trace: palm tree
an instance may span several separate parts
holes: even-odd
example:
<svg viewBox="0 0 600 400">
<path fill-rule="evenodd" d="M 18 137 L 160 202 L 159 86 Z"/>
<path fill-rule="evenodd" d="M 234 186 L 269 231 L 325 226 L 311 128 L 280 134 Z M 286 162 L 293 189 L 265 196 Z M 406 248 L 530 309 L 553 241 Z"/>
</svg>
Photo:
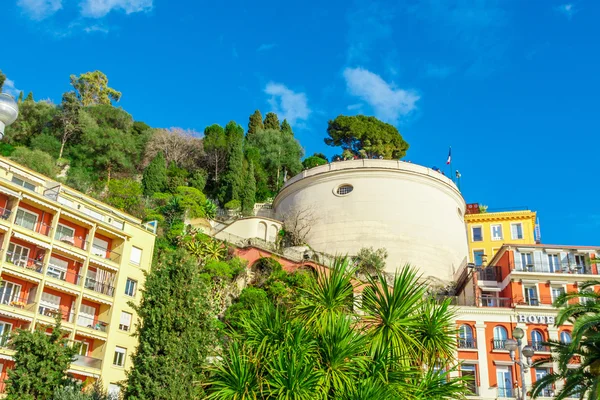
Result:
<svg viewBox="0 0 600 400">
<path fill-rule="evenodd" d="M 556 301 L 554 306 L 560 309 L 556 322 L 557 327 L 569 321 L 572 325 L 572 340 L 568 343 L 553 340 L 546 343 L 555 355 L 535 362 L 534 366 L 554 361 L 558 363 L 558 370 L 545 376 L 534 384 L 532 394 L 534 398 L 542 395 L 543 389 L 564 381 L 564 385 L 555 395 L 555 399 L 575 398 L 593 400 L 600 398 L 600 293 L 593 291 L 594 286 L 600 285 L 600 280 L 592 280 L 582 284 L 579 291 L 561 295 Z"/>
<path fill-rule="evenodd" d="M 269 304 L 253 308 L 239 330 L 229 335 L 237 347 L 223 354 L 223 364 L 214 367 L 209 380 L 211 399 L 250 399 L 256 392 L 263 399 L 342 399 L 346 400 L 375 399 L 405 399 L 414 400 L 463 398 L 467 391 L 462 378 L 450 378 L 449 372 L 439 367 L 452 364 L 454 329 L 448 303 L 436 304 L 426 296 L 426 285 L 420 281 L 414 269 L 407 266 L 395 275 L 393 289 L 381 274 L 371 280 L 362 296 L 362 305 L 354 300 L 354 287 L 360 283 L 353 280 L 354 272 L 347 259 L 338 259 L 328 271 L 319 275 L 309 287 L 298 292 L 296 302 L 288 309 Z M 248 361 L 253 363 L 253 370 L 247 366 Z"/>
</svg>

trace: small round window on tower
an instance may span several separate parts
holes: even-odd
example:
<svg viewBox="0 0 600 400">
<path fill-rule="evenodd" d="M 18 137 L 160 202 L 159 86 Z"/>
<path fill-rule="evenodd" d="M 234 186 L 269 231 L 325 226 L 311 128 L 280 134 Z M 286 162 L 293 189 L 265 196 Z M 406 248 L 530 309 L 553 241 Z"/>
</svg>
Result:
<svg viewBox="0 0 600 400">
<path fill-rule="evenodd" d="M 349 194 L 353 190 L 353 186 L 348 184 L 343 184 L 345 185 L 341 185 L 337 188 L 336 193 L 341 196 Z"/>
</svg>

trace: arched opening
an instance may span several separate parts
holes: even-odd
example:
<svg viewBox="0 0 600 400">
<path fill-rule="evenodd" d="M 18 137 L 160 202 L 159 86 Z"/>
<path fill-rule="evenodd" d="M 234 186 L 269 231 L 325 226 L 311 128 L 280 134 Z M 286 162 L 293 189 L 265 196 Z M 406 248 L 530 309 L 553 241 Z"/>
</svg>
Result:
<svg viewBox="0 0 600 400">
<path fill-rule="evenodd" d="M 505 327 L 501 326 L 497 326 L 494 328 L 493 335 L 494 336 L 493 343 L 493 348 L 496 349 L 505 349 L 506 340 L 508 339 L 508 333 Z"/>
<path fill-rule="evenodd" d="M 258 227 L 257 233 L 257 237 L 264 240 L 267 240 L 267 226 L 265 222 L 259 222 Z"/>
<path fill-rule="evenodd" d="M 459 329 L 459 335 L 458 348 L 465 348 L 472 349 L 476 348 L 472 330 L 471 326 L 467 325 L 461 325 Z"/>
</svg>

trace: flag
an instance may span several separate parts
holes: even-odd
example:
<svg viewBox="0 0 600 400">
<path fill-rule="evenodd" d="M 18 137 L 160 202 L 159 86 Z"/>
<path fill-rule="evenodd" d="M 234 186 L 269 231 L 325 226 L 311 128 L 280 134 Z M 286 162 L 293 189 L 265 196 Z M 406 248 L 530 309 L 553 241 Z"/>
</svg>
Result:
<svg viewBox="0 0 600 400">
<path fill-rule="evenodd" d="M 450 146 L 448 156 L 446 164 L 449 165 L 451 162 L 451 148 Z"/>
</svg>

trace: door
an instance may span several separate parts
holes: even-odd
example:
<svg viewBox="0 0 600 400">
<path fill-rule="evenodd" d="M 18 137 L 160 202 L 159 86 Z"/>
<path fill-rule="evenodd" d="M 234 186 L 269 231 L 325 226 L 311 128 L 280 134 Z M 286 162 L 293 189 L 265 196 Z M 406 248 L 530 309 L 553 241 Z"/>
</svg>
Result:
<svg viewBox="0 0 600 400">
<path fill-rule="evenodd" d="M 79 312 L 77 324 L 81 326 L 92 328 L 94 327 L 94 319 L 96 314 L 96 310 L 94 307 L 85 305 L 82 304 Z"/>
<path fill-rule="evenodd" d="M 508 367 L 501 366 L 503 367 L 496 367 L 497 380 L 498 388 L 498 397 L 503 398 L 507 398 L 512 397 L 513 393 L 513 385 L 512 376 L 511 372 Z"/>
<path fill-rule="evenodd" d="M 64 281 L 66 279 L 66 275 L 68 266 L 68 262 L 51 256 L 47 271 L 47 275 L 54 278 L 59 279 Z"/>
<path fill-rule="evenodd" d="M 552 254 L 548 255 L 549 264 L 549 268 L 550 272 L 561 272 L 560 258 L 558 254 Z"/>
<path fill-rule="evenodd" d="M 104 240 L 97 238 L 93 238 L 92 254 L 105 258 L 107 258 L 108 244 L 108 242 Z"/>
<path fill-rule="evenodd" d="M 536 382 L 540 380 L 550 373 L 549 368 L 535 368 L 535 378 Z M 554 394 L 552 390 L 552 386 L 550 385 L 546 385 L 542 390 L 542 396 L 545 397 L 554 397 Z"/>
<path fill-rule="evenodd" d="M 11 303 L 19 301 L 21 289 L 21 285 L 16 284 L 7 281 L 3 281 L 0 285 L 0 303 L 3 304 L 10 305 Z"/>
<path fill-rule="evenodd" d="M 7 260 L 8 260 L 15 265 L 23 267 L 27 266 L 27 262 L 30 250 L 27 248 L 10 242 L 7 254 Z"/>
</svg>

